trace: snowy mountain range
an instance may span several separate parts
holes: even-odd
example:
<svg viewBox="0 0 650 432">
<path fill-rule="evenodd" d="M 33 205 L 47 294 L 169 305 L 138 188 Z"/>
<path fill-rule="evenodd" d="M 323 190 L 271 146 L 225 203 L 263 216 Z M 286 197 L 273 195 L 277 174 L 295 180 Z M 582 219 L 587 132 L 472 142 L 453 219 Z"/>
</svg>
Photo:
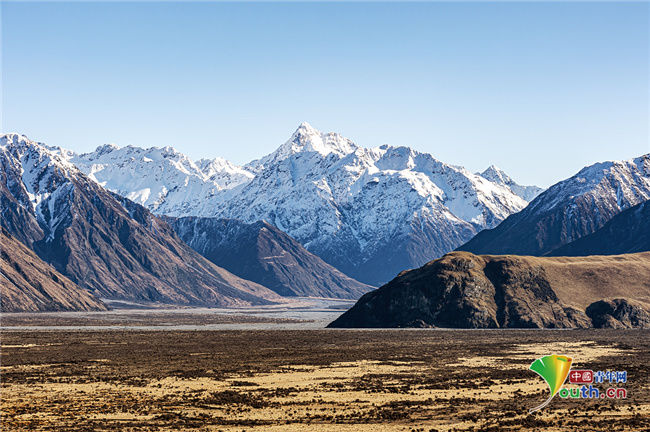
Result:
<svg viewBox="0 0 650 432">
<path fill-rule="evenodd" d="M 168 225 L 145 208 L 101 187 L 66 160 L 43 145 L 16 134 L 0 135 L 0 223 L 8 239 L 16 239 L 76 285 L 101 298 L 186 305 L 219 306 L 243 306 L 283 302 L 282 298 L 264 286 L 240 278 L 210 262 L 183 242 Z M 43 305 L 40 300 L 32 306 L 40 310 L 41 306 L 56 310 L 67 309 L 71 301 L 62 298 L 56 305 Z M 19 250 L 4 250 L 11 244 L 2 243 L 3 253 L 16 255 Z M 28 279 L 38 280 L 45 271 L 34 272 Z M 88 298 L 77 297 L 76 303 L 90 305 Z M 10 278 L 1 278 L 3 290 L 13 288 L 4 286 Z M 51 287 L 51 293 L 60 292 L 60 287 Z"/>
<path fill-rule="evenodd" d="M 631 160 L 602 162 L 584 168 L 575 175 L 552 186 L 534 199 L 524 210 L 509 217 L 495 228 L 481 232 L 470 241 L 458 249 L 479 254 L 499 254 L 544 255 L 562 246 L 594 232 L 619 213 L 624 210 L 650 199 L 650 153 Z"/>
<path fill-rule="evenodd" d="M 237 166 L 222 159 L 194 161 L 170 147 L 144 149 L 130 146 L 122 148 L 110 145 L 101 146 L 91 153 L 78 155 L 61 149 L 54 149 L 101 185 L 144 206 L 158 215 L 233 218 L 248 223 L 264 220 L 295 238 L 310 251 L 354 278 L 373 285 L 385 282 L 404 269 L 416 267 L 457 247 L 485 228 L 492 228 L 511 214 L 524 208 L 541 189 L 518 185 L 494 166 L 478 175 L 464 168 L 443 163 L 432 156 L 409 148 L 388 146 L 364 148 L 336 133 L 322 133 L 304 122 L 283 145 L 269 155 L 243 166 Z"/>
</svg>

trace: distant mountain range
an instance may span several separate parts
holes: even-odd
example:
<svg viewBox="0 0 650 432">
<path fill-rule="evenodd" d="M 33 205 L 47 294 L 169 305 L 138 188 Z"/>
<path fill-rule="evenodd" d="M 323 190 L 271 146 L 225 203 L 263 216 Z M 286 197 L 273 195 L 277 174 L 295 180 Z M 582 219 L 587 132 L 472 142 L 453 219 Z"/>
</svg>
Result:
<svg viewBox="0 0 650 432">
<path fill-rule="evenodd" d="M 296 239 L 308 250 L 348 275 L 369 284 L 383 283 L 405 268 L 416 267 L 461 245 L 482 229 L 494 227 L 507 216 L 524 208 L 540 188 L 519 186 L 500 170 L 491 167 L 482 174 L 474 174 L 463 168 L 443 163 L 429 155 L 404 147 L 383 146 L 374 148 L 363 148 L 336 133 L 321 133 L 304 122 L 285 144 L 269 155 L 241 167 L 220 159 L 194 162 L 171 147 L 142 149 L 135 147 L 102 146 L 92 153 L 79 155 L 60 149 L 53 149 L 105 187 L 144 206 L 159 215 L 213 217 L 235 219 L 248 223 L 264 220 Z"/>
<path fill-rule="evenodd" d="M 436 327 L 459 328 L 577 328 L 583 327 L 650 328 L 650 252 L 625 255 L 570 258 L 562 257 L 480 256 L 464 252 L 453 252 L 418 269 L 406 271 L 384 286 L 363 296 L 353 307 L 332 323 L 329 327 Z"/>
<path fill-rule="evenodd" d="M 565 245 L 592 233 L 599 229 L 620 212 L 650 199 L 650 153 L 629 161 L 617 161 L 598 163 L 585 168 L 572 177 L 554 185 L 539 195 L 523 210 L 508 217 L 495 228 L 485 230 L 457 249 L 481 254 L 545 255 Z"/>
<path fill-rule="evenodd" d="M 2 214 L 1 225 L 7 232 L 76 284 L 98 297 L 188 305 L 228 306 L 268 304 L 283 300 L 276 293 L 256 283 L 242 279 L 215 265 L 183 243 L 168 225 L 143 207 L 108 191 L 86 176 L 70 163 L 43 146 L 18 135 L 0 136 L 0 200 Z"/>
<path fill-rule="evenodd" d="M 306 250 L 302 245 L 282 231 L 263 221 L 247 224 L 237 220 L 195 217 L 185 217 L 179 218 L 163 217 L 173 227 L 183 241 L 214 263 L 241 277 L 258 283 L 283 296 L 298 296 L 357 299 L 367 292 L 375 288 L 352 279 Z"/>
<path fill-rule="evenodd" d="M 510 327 L 634 326 L 645 319 L 646 255 L 578 260 L 563 258 L 489 257 L 454 253 L 412 272 L 403 272 L 457 249 L 481 254 L 530 255 L 604 255 L 649 251 L 650 154 L 629 161 L 597 163 L 544 191 L 534 186 L 520 186 L 494 165 L 478 175 L 405 147 L 362 148 L 336 133 L 321 133 L 304 122 L 288 141 L 271 154 L 240 167 L 221 159 L 193 161 L 170 147 L 146 149 L 105 145 L 81 155 L 12 134 L 0 136 L 0 204 L 2 235 L 2 310 L 104 310 L 102 299 L 204 306 L 243 306 L 279 303 L 292 296 L 363 298 L 338 324 Z M 627 264 L 627 280 L 618 280 L 600 267 L 616 267 Z M 574 288 L 592 303 L 573 302 L 564 283 Z M 609 288 L 613 282 L 636 288 L 634 292 Z M 378 290 L 365 294 L 400 273 L 398 277 Z M 451 280 L 460 285 L 449 292 Z"/>
</svg>

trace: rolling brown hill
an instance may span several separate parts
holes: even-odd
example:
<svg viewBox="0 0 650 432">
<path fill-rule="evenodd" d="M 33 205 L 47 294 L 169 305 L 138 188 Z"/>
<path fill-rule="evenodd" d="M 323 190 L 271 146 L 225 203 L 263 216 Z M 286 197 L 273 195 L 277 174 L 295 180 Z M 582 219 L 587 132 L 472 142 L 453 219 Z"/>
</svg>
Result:
<svg viewBox="0 0 650 432">
<path fill-rule="evenodd" d="M 466 252 L 453 252 L 418 269 L 406 271 L 379 289 L 365 295 L 348 311 L 332 323 L 329 327 L 396 327 L 515 328 L 630 327 L 650 327 L 650 252 L 624 255 L 576 257 L 480 256 Z"/>
<path fill-rule="evenodd" d="M 107 310 L 106 306 L 98 299 L 58 272 L 50 265 L 41 260 L 35 253 L 11 236 L 4 228 L 0 228 L 0 312 L 38 311 Z"/>
</svg>

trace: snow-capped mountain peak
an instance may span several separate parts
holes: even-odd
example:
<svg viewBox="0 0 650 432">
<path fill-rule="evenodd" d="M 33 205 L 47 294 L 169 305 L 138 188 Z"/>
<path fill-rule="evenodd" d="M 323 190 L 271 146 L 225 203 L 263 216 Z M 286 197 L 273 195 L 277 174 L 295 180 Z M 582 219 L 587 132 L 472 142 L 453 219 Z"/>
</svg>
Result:
<svg viewBox="0 0 650 432">
<path fill-rule="evenodd" d="M 29 158 L 33 159 L 31 164 L 27 164 L 31 169 L 43 168 L 43 165 L 50 166 L 65 170 L 78 170 L 75 166 L 62 156 L 59 148 L 51 148 L 42 143 L 33 141 L 23 135 L 15 133 L 10 133 L 0 136 L 0 150 L 10 153 L 18 159 L 22 159 Z"/>
<path fill-rule="evenodd" d="M 287 158 L 294 154 L 301 153 L 315 152 L 323 156 L 334 154 L 337 156 L 342 156 L 354 152 L 358 147 L 350 140 L 334 132 L 323 133 L 319 131 L 306 122 L 302 122 L 287 142 L 283 144 L 276 150 L 270 154 L 258 160 L 250 162 L 246 167 L 255 172 L 259 171 L 264 167 Z"/>
<path fill-rule="evenodd" d="M 337 134 L 323 134 L 308 125 L 301 125 L 291 138 L 273 153 L 246 166 L 257 174 L 252 180 L 214 205 L 214 216 L 239 219 L 248 222 L 264 219 L 297 239 L 311 251 L 356 278 L 374 284 L 383 282 L 405 268 L 416 266 L 453 249 L 481 229 L 493 227 L 509 215 L 524 208 L 527 202 L 505 185 L 494 183 L 461 167 L 446 164 L 425 153 L 421 153 L 405 146 L 360 147 Z"/>
<path fill-rule="evenodd" d="M 602 162 L 584 168 L 570 178 L 561 181 L 552 186 L 535 198 L 524 210 L 510 216 L 493 230 L 485 230 L 459 249 L 479 254 L 504 254 L 543 255 L 599 229 L 609 220 L 621 211 L 650 199 L 650 153 L 631 160 Z"/>
<path fill-rule="evenodd" d="M 33 213 L 37 219 L 42 224 L 41 228 L 29 227 L 24 227 L 25 232 L 46 229 L 49 237 L 63 220 L 58 209 L 67 205 L 66 198 L 74 188 L 74 183 L 69 179 L 80 173 L 78 169 L 44 144 L 32 141 L 23 135 L 15 134 L 0 135 L 0 172 L 3 172 L 6 184 L 0 186 L 0 193 L 5 186 L 7 191 L 19 206 Z M 6 210 L 11 211 L 12 204 L 6 209 L 2 209 L 3 217 Z"/>
<path fill-rule="evenodd" d="M 245 169 L 220 158 L 210 160 L 204 159 L 195 162 L 172 146 L 142 148 L 130 145 L 121 148 L 112 143 L 97 147 L 95 151 L 79 155 L 71 154 L 66 157 L 91 178 L 106 188 L 130 199 L 160 214 L 191 215 L 198 211 L 207 212 L 217 194 L 221 191 L 233 188 L 249 181 L 255 175 Z"/>
<path fill-rule="evenodd" d="M 492 181 L 498 181 L 503 184 L 508 183 L 506 182 L 512 181 L 510 177 L 502 170 L 494 164 L 490 166 L 480 174 L 483 177 Z"/>
<path fill-rule="evenodd" d="M 494 165 L 490 165 L 488 168 L 478 175 L 492 182 L 509 188 L 513 193 L 529 202 L 533 200 L 538 195 L 543 192 L 542 188 L 535 186 L 523 186 L 518 184 L 501 169 Z"/>
</svg>

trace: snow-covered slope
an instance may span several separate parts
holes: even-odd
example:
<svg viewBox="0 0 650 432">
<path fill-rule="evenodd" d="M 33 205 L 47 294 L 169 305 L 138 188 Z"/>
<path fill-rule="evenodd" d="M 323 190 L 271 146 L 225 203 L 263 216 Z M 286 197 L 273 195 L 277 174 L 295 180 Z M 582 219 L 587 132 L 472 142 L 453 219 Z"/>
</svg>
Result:
<svg viewBox="0 0 650 432">
<path fill-rule="evenodd" d="M 109 144 L 98 147 L 94 152 L 78 155 L 60 149 L 60 153 L 81 170 L 106 188 L 146 207 L 157 214 L 181 215 L 208 214 L 218 192 L 235 187 L 250 180 L 255 175 L 219 157 L 213 160 L 203 159 L 195 163 L 183 154 L 168 146 L 161 148 L 154 147 L 146 149 L 130 146 L 119 148 L 114 145 Z"/>
<path fill-rule="evenodd" d="M 418 266 L 453 249 L 485 227 L 493 227 L 510 214 L 524 208 L 528 202 L 512 192 L 509 187 L 494 183 L 463 168 L 446 164 L 425 153 L 419 153 L 407 147 L 384 146 L 368 149 L 359 147 L 337 134 L 323 134 L 306 124 L 302 124 L 287 142 L 271 154 L 246 166 L 257 174 L 254 179 L 225 200 L 224 204 L 215 208 L 215 215 L 247 221 L 266 220 L 300 241 L 310 250 L 357 279 L 373 284 L 385 282 L 402 270 Z"/>
<path fill-rule="evenodd" d="M 512 192 L 525 200 L 530 202 L 538 195 L 543 192 L 542 188 L 535 186 L 523 186 L 518 184 L 513 180 L 502 170 L 494 165 L 490 165 L 486 170 L 479 174 L 483 177 L 492 182 L 498 184 L 508 187 Z"/>
<path fill-rule="evenodd" d="M 195 163 L 206 177 L 206 179 L 214 183 L 222 189 L 230 189 L 247 182 L 251 180 L 254 176 L 252 172 L 242 167 L 240 167 L 220 157 L 212 159 L 201 159 Z"/>
<path fill-rule="evenodd" d="M 552 186 L 533 200 L 524 210 L 509 217 L 494 229 L 483 231 L 459 249 L 479 254 L 508 254 L 543 255 L 570 242 L 592 233 L 600 228 L 609 220 L 623 210 L 650 199 L 650 153 L 632 160 L 602 162 L 584 168 L 575 175 Z"/>
<path fill-rule="evenodd" d="M 527 202 L 506 175 L 499 182 L 437 160 L 433 156 L 404 147 L 384 146 L 366 149 L 335 133 L 323 133 L 303 122 L 286 143 L 270 154 L 239 168 L 221 159 L 194 163 L 170 147 L 149 149 L 101 147 L 92 153 L 68 157 L 72 162 L 107 188 L 146 206 L 157 214 L 233 218 L 249 223 L 265 220 L 297 239 L 309 250 L 354 278 L 370 284 L 381 284 L 405 269 L 415 267 L 454 249 L 484 228 L 491 228 L 511 214 L 525 207 Z"/>
</svg>

